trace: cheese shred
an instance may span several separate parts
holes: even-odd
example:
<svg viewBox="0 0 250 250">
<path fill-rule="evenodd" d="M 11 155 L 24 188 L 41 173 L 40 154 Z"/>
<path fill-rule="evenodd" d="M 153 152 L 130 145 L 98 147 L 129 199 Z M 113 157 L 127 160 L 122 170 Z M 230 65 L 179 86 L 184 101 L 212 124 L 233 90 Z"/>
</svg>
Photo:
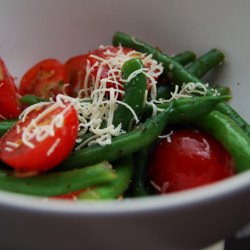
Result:
<svg viewBox="0 0 250 250">
<path fill-rule="evenodd" d="M 112 143 L 112 138 L 126 132 L 122 130 L 121 123 L 114 127 L 113 120 L 115 111 L 119 105 L 123 105 L 130 111 L 133 116 L 133 122 L 138 125 L 139 119 L 134 110 L 126 103 L 122 101 L 120 97 L 124 95 L 124 91 L 122 87 L 125 82 L 129 82 L 139 74 L 143 73 L 146 76 L 148 89 L 145 93 L 145 104 L 152 106 L 153 112 L 152 116 L 155 116 L 161 110 L 157 108 L 157 103 L 162 103 L 185 97 L 191 97 L 193 93 L 202 95 L 206 95 L 208 86 L 200 83 L 190 83 L 184 84 L 180 89 L 177 85 L 171 94 L 171 98 L 167 100 L 163 99 L 157 100 L 157 78 L 162 74 L 164 69 L 162 64 L 153 59 L 152 55 L 148 55 L 133 50 L 125 52 L 122 46 L 115 52 L 112 51 L 110 46 L 106 46 L 104 53 L 107 57 L 103 58 L 96 55 L 89 55 L 95 62 L 92 66 L 88 59 L 85 68 L 86 66 L 86 74 L 84 79 L 83 86 L 78 86 L 78 96 L 74 98 L 66 95 L 66 90 L 68 84 L 65 85 L 64 94 L 58 94 L 55 99 L 30 106 L 24 110 L 20 117 L 23 123 L 27 120 L 31 112 L 35 110 L 41 110 L 38 116 L 31 120 L 31 121 L 25 128 L 16 127 L 17 133 L 22 133 L 22 143 L 31 148 L 35 147 L 34 141 L 42 141 L 49 137 L 55 136 L 55 129 L 63 127 L 64 121 L 64 114 L 67 110 L 67 107 L 73 106 L 77 112 L 79 122 L 78 133 L 75 150 L 79 150 L 84 147 L 98 144 L 102 146 Z M 121 70 L 124 63 L 130 59 L 139 57 L 142 60 L 144 67 L 134 72 L 124 81 Z M 52 120 L 48 123 L 44 122 L 44 118 L 58 107 L 66 108 L 59 114 L 54 115 Z M 47 156 L 51 155 L 60 142 L 58 138 L 48 151 Z M 14 148 L 20 145 L 14 142 L 9 142 L 6 151 L 10 151 Z M 103 69 L 107 70 L 106 76 L 103 76 Z M 94 70 L 96 72 L 95 77 L 91 74 Z M 88 132 L 91 135 L 83 139 Z M 67 101 L 72 105 L 64 105 Z M 171 138 L 170 134 L 165 137 Z"/>
</svg>

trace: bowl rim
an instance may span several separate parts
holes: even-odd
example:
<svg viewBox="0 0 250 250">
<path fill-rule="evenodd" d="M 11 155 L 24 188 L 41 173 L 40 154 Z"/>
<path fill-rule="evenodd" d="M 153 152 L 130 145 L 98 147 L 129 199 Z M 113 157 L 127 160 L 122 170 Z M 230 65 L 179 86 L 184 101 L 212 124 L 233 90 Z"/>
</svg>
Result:
<svg viewBox="0 0 250 250">
<path fill-rule="evenodd" d="M 39 213 L 50 213 L 73 215 L 77 216 L 82 215 L 94 216 L 111 215 L 131 214 L 159 212 L 163 211 L 166 212 L 170 210 L 182 209 L 186 207 L 197 205 L 203 205 L 206 203 L 211 203 L 241 193 L 243 190 L 250 189 L 250 170 L 235 176 L 200 187 L 194 188 L 188 190 L 176 192 L 165 195 L 157 195 L 148 197 L 136 198 L 127 198 L 123 200 L 101 201 L 80 201 L 78 202 L 62 200 L 43 198 L 20 194 L 13 193 L 5 191 L 0 191 L 0 209 L 4 208 Z"/>
</svg>

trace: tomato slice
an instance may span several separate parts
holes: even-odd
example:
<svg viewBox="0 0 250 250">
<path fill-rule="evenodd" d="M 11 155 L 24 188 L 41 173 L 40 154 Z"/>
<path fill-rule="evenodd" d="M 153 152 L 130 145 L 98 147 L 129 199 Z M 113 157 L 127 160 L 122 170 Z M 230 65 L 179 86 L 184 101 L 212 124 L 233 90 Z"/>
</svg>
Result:
<svg viewBox="0 0 250 250">
<path fill-rule="evenodd" d="M 75 97 L 77 97 L 79 93 L 79 91 L 85 88 L 86 87 L 88 88 L 90 83 L 91 82 L 87 81 L 87 86 L 84 86 L 86 73 L 87 61 L 88 55 L 79 55 L 69 59 L 64 65 L 69 81 L 70 84 L 69 89 L 69 95 Z M 84 93 L 85 92 L 81 93 L 84 94 Z"/>
<path fill-rule="evenodd" d="M 68 82 L 67 75 L 64 67 L 62 63 L 55 59 L 45 59 L 35 65 L 26 72 L 22 78 L 20 84 L 20 95 L 30 94 L 34 94 L 39 97 L 46 98 L 54 97 L 56 94 L 63 93 L 64 89 L 64 84 Z"/>
<path fill-rule="evenodd" d="M 18 95 L 18 94 L 14 81 L 13 77 L 10 75 L 2 59 L 0 57 L 0 120 L 5 119 L 12 119 L 18 117 L 22 110 Z"/>
<path fill-rule="evenodd" d="M 45 103 L 39 107 L 36 107 L 14 126 L 2 137 L 0 157 L 4 162 L 19 172 L 25 173 L 28 172 L 42 172 L 53 168 L 66 158 L 73 148 L 74 146 L 78 131 L 78 117 L 75 109 L 70 103 L 65 103 L 63 106 L 56 103 L 52 104 Z"/>
<path fill-rule="evenodd" d="M 162 139 L 157 145 L 153 153 L 152 160 L 149 171 L 149 179 L 158 192 L 164 193 L 183 190 L 207 184 L 232 176 L 234 173 L 234 166 L 232 158 L 226 150 L 219 143 L 206 133 L 196 130 L 180 130 L 174 132 L 169 139 Z"/>
<path fill-rule="evenodd" d="M 112 58 L 117 58 L 120 50 L 125 55 L 134 50 L 130 49 L 131 48 L 120 47 L 106 46 L 89 52 L 88 57 L 88 59 L 92 68 L 90 75 L 95 79 L 99 78 L 99 81 L 106 78 L 107 79 L 110 75 L 111 77 L 111 81 L 107 81 L 106 86 L 107 88 L 111 88 L 123 90 L 121 78 L 121 76 L 118 72 L 114 71 L 112 74 L 116 79 L 119 84 L 118 85 L 112 81 L 114 77 L 111 76 L 110 71 L 110 66 L 106 63 L 102 63 L 104 59 L 105 60 Z M 117 65 L 118 68 L 121 69 L 122 65 Z"/>
<path fill-rule="evenodd" d="M 110 58 L 116 58 L 119 51 L 122 50 L 122 51 L 125 55 L 131 51 L 132 51 L 132 49 L 123 47 L 119 47 L 108 46 L 104 47 L 103 47 L 90 51 L 88 55 L 89 56 L 88 59 L 90 61 L 90 65 L 92 68 L 92 70 L 91 75 L 95 77 L 97 76 L 99 68 L 103 60 L 102 59 L 106 60 Z M 109 67 L 107 64 L 103 64 L 105 65 L 102 65 L 102 70 L 100 74 L 101 76 L 101 78 L 107 77 L 108 75 Z"/>
<path fill-rule="evenodd" d="M 152 86 L 152 81 L 157 80 L 161 72 L 160 68 L 162 67 L 154 60 L 145 54 L 136 51 L 130 48 L 120 46 L 116 47 L 110 46 L 106 46 L 89 52 L 88 60 L 89 60 L 91 68 L 90 76 L 96 81 L 101 83 L 102 81 L 106 82 L 106 88 L 112 88 L 120 90 L 123 90 L 122 77 L 121 69 L 124 62 L 130 59 L 135 57 L 140 58 L 143 60 L 145 71 L 151 76 L 147 78 L 147 87 L 149 91 Z M 107 96 L 109 93 L 107 90 Z M 121 98 L 121 95 L 118 97 Z"/>
</svg>

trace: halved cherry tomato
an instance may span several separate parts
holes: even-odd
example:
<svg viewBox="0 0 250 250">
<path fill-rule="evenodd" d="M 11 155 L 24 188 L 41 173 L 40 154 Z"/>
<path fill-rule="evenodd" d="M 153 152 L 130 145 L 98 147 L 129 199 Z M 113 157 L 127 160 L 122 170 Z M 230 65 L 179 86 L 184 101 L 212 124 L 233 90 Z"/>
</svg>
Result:
<svg viewBox="0 0 250 250">
<path fill-rule="evenodd" d="M 53 104 L 46 104 L 30 112 L 25 119 L 20 121 L 2 137 L 0 157 L 2 161 L 12 167 L 20 173 L 34 172 L 36 173 L 45 171 L 53 168 L 66 158 L 73 148 L 78 130 L 78 117 L 75 109 L 70 103 L 65 103 L 65 107 L 59 106 L 52 106 Z"/>
<path fill-rule="evenodd" d="M 39 97 L 45 98 L 49 98 L 54 96 L 60 93 L 63 93 L 64 88 L 64 84 L 68 82 L 67 75 L 64 66 L 58 60 L 54 59 L 47 59 L 38 63 L 28 70 L 24 75 L 21 80 L 20 85 L 20 95 L 30 94 L 34 94 Z"/>
<path fill-rule="evenodd" d="M 98 59 L 98 57 L 101 59 L 106 59 L 113 58 L 117 57 L 117 53 L 122 49 L 122 51 L 125 55 L 130 52 L 132 51 L 132 49 L 124 47 L 120 47 L 106 46 L 108 47 L 99 48 L 95 50 L 89 52 L 88 57 L 89 55 L 88 59 L 90 62 L 90 66 L 94 67 L 93 68 L 91 75 L 92 75 L 96 77 L 99 67 L 102 62 L 102 61 Z M 108 75 L 109 67 L 106 63 L 103 67 L 101 74 L 101 78 L 107 77 Z M 94 57 L 90 56 L 92 55 L 96 56 Z"/>
<path fill-rule="evenodd" d="M 91 74 L 90 75 L 96 79 L 99 73 L 100 75 L 100 80 L 101 80 L 108 77 L 109 75 L 110 68 L 108 64 L 103 64 L 101 60 L 97 58 L 104 59 L 115 58 L 117 57 L 117 53 L 122 49 L 122 50 L 125 55 L 130 52 L 132 51 L 132 49 L 123 47 L 118 47 L 108 46 L 106 47 L 100 48 L 89 52 L 88 60 L 90 61 L 90 65 L 92 68 Z M 121 77 L 117 72 L 113 72 L 113 73 L 117 78 L 117 82 L 121 84 L 117 86 L 116 84 L 111 81 L 109 82 L 108 80 L 106 87 L 109 88 L 113 87 L 113 88 L 122 90 L 123 89 L 122 84 Z M 100 71 L 100 65 L 102 64 L 101 69 Z M 121 69 L 121 64 L 120 67 Z"/>
<path fill-rule="evenodd" d="M 97 79 L 101 82 L 102 78 L 107 80 L 106 85 L 107 88 L 112 88 L 116 89 L 123 90 L 122 79 L 121 69 L 123 59 L 128 60 L 132 58 L 137 57 L 144 59 L 145 55 L 130 48 L 120 47 L 107 46 L 89 52 L 88 59 L 92 68 L 90 75 L 93 79 Z M 149 60 L 144 62 L 144 68 L 152 72 L 152 63 L 154 62 Z M 153 79 L 148 78 L 147 81 L 148 82 L 147 87 L 149 91 L 152 86 L 151 81 Z M 159 77 L 154 74 L 159 70 L 155 68 L 152 78 L 156 80 Z M 110 60 L 113 61 L 108 63 L 104 60 Z M 121 96 L 119 94 L 119 99 Z M 134 53 L 129 53 L 132 52 Z"/>
<path fill-rule="evenodd" d="M 84 88 L 84 84 L 85 80 L 86 72 L 87 61 L 88 55 L 81 55 L 70 58 L 64 65 L 69 81 L 70 84 L 69 89 L 69 95 L 75 97 L 77 97 L 80 90 Z M 86 86 L 89 87 L 89 85 Z"/>
<path fill-rule="evenodd" d="M 181 130 L 179 131 L 175 131 L 171 136 L 171 140 L 163 139 L 157 145 L 153 154 L 151 165 L 149 171 L 149 178 L 152 184 L 160 193 L 164 193 L 183 190 L 199 186 L 210 183 L 232 176 L 234 173 L 234 166 L 232 158 L 219 143 L 206 133 L 196 130 Z"/>
<path fill-rule="evenodd" d="M 2 59 L 0 57 L 0 120 L 5 119 L 12 119 L 18 117 L 22 110 L 21 109 L 21 104 L 20 104 L 18 95 L 16 87 L 14 81 L 13 77 L 10 75 Z"/>
</svg>

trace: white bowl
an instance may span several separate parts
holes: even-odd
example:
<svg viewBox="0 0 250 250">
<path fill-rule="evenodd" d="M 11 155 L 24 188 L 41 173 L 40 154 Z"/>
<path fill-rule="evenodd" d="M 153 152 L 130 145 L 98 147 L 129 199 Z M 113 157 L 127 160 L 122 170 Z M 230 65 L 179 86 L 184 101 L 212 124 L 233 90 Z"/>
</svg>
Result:
<svg viewBox="0 0 250 250">
<path fill-rule="evenodd" d="M 223 66 L 213 72 L 213 79 L 217 82 L 231 87 L 233 94 L 232 106 L 239 111 L 246 120 L 250 121 L 250 110 L 248 106 L 248 96 L 250 92 L 249 76 L 250 62 L 250 36 L 249 29 L 250 17 L 249 13 L 250 1 L 214 0 L 209 1 L 201 0 L 159 0 L 151 1 L 129 0 L 125 1 L 115 0 L 100 1 L 96 0 L 87 1 L 77 0 L 42 0 L 0 0 L 0 53 L 14 76 L 19 77 L 32 65 L 44 58 L 54 57 L 64 61 L 71 56 L 84 53 L 101 45 L 110 44 L 114 32 L 123 31 L 161 48 L 170 54 L 190 50 L 201 54 L 214 47 L 222 49 L 227 57 Z M 1 240 L 0 249 L 89 249 L 142 249 L 146 250 L 157 249 L 199 249 L 230 235 L 250 220 L 250 171 L 232 178 L 204 187 L 163 196 L 110 202 L 68 202 L 52 201 L 4 192 L 0 193 Z"/>
</svg>

